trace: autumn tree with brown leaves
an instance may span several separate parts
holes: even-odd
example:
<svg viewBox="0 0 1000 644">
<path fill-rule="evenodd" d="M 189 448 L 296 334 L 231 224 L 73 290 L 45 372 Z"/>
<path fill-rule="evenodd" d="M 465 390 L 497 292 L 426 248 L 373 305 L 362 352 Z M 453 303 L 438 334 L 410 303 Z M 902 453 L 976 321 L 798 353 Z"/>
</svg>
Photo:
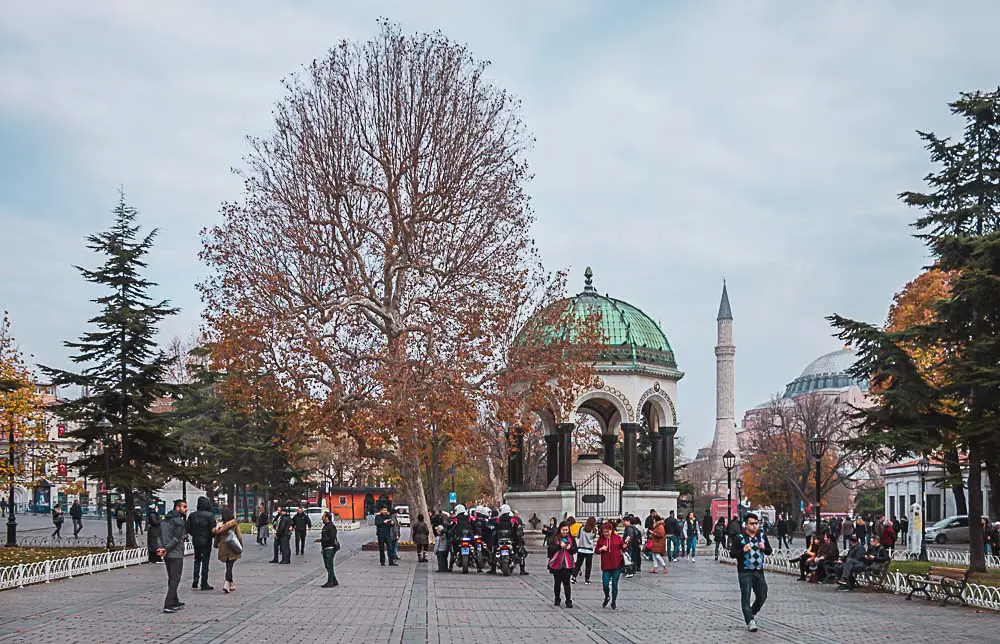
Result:
<svg viewBox="0 0 1000 644">
<path fill-rule="evenodd" d="M 439 33 L 407 35 L 384 21 L 378 35 L 366 43 L 343 42 L 285 83 L 286 94 L 274 111 L 274 130 L 268 137 L 252 139 L 242 172 L 246 193 L 241 201 L 224 205 L 222 224 L 203 232 L 203 257 L 215 273 L 202 287 L 216 366 L 249 384 L 267 377 L 282 398 L 286 443 L 351 437 L 363 458 L 376 458 L 395 470 L 415 513 L 427 513 L 423 472 L 428 462 L 429 435 L 445 441 L 452 460 L 477 443 L 477 427 L 523 426 L 521 411 L 544 397 L 562 401 L 584 381 L 586 368 L 566 359 L 571 335 L 521 343 L 530 350 L 513 351 L 521 323 L 554 299 L 560 283 L 541 270 L 528 230 L 532 222 L 525 186 L 529 176 L 524 154 L 531 141 L 520 118 L 518 102 L 486 78 L 487 65 Z"/>
</svg>

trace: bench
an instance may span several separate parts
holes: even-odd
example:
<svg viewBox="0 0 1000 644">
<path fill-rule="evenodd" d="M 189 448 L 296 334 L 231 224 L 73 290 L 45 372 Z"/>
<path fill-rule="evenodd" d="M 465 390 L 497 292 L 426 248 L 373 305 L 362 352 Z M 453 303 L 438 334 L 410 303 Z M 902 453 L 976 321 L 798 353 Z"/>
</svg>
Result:
<svg viewBox="0 0 1000 644">
<path fill-rule="evenodd" d="M 881 591 L 886 589 L 886 585 L 889 575 L 889 567 L 890 561 L 874 563 L 866 569 L 855 574 L 855 580 L 867 590 Z"/>
<path fill-rule="evenodd" d="M 911 589 L 906 599 L 910 600 L 915 593 L 921 593 L 929 600 L 933 599 L 930 592 L 932 588 L 941 598 L 941 604 L 946 605 L 948 600 L 955 599 L 963 606 L 967 604 L 963 596 L 968 580 L 969 574 L 967 570 L 938 566 L 932 566 L 926 575 L 908 574 L 906 580 Z"/>
</svg>

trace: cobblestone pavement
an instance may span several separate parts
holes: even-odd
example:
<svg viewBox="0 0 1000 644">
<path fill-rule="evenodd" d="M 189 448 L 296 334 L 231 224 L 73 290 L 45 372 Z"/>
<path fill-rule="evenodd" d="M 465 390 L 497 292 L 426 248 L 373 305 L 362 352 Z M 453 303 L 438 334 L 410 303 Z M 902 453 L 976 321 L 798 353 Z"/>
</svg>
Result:
<svg viewBox="0 0 1000 644">
<path fill-rule="evenodd" d="M 441 574 L 433 572 L 433 564 L 416 564 L 413 553 L 404 553 L 400 567 L 379 567 L 376 553 L 358 552 L 361 541 L 372 537 L 370 529 L 359 533 L 342 533 L 343 550 L 337 557 L 339 589 L 318 588 L 325 580 L 318 545 L 310 541 L 308 553 L 288 566 L 267 565 L 271 553 L 249 541 L 244 558 L 236 567 L 237 593 L 191 591 L 191 558 L 186 559 L 181 596 L 187 607 L 172 616 L 161 612 L 166 579 L 162 565 L 145 565 L 0 593 L 0 642 L 56 643 L 129 642 L 180 642 L 199 644 L 230 641 L 249 642 L 454 642 L 481 641 L 489 634 L 495 642 L 662 642 L 679 633 L 685 642 L 795 642 L 823 644 L 848 638 L 871 643 L 978 643 L 999 641 L 1000 615 L 865 592 L 840 593 L 831 588 L 798 583 L 790 576 L 771 573 L 769 599 L 760 617 L 760 632 L 747 633 L 740 614 L 734 568 L 705 559 L 672 564 L 668 575 L 648 575 L 622 581 L 618 611 L 601 608 L 600 574 L 595 570 L 594 585 L 574 585 L 574 609 L 552 607 L 551 581 L 541 556 L 531 556 L 529 577 L 496 577 L 483 574 Z M 211 582 L 221 589 L 223 565 L 213 559 Z"/>
</svg>

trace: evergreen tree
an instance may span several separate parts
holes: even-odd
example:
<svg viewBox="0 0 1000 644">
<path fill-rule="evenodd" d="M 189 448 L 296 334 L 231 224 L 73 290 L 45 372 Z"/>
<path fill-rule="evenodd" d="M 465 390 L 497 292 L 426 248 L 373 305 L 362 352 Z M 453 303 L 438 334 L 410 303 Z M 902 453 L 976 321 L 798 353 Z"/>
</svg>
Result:
<svg viewBox="0 0 1000 644">
<path fill-rule="evenodd" d="M 885 444 L 897 453 L 960 450 L 967 452 L 970 538 L 970 571 L 985 571 L 984 547 L 980 522 L 983 512 L 982 467 L 995 474 L 1000 453 L 1000 89 L 989 93 L 965 93 L 949 107 L 966 122 L 962 138 L 955 141 L 929 133 L 919 133 L 939 170 L 925 177 L 930 192 L 907 192 L 900 195 L 904 202 L 924 212 L 914 225 L 931 251 L 939 269 L 955 272 L 950 295 L 937 301 L 935 319 L 902 332 L 887 333 L 872 326 L 833 316 L 831 320 L 841 331 L 840 336 L 857 344 L 861 358 L 853 370 L 855 376 L 872 377 L 879 404 L 860 413 L 865 435 L 860 439 L 873 449 Z M 911 345 L 942 348 L 942 381 L 932 383 L 916 365 L 904 347 Z"/>
<path fill-rule="evenodd" d="M 158 325 L 164 318 L 177 312 L 167 301 L 154 302 L 147 293 L 154 284 L 140 275 L 146 267 L 144 259 L 152 247 L 157 231 L 139 237 L 140 227 L 136 224 L 137 210 L 127 204 L 123 195 L 114 211 L 115 223 L 108 231 L 88 237 L 88 248 L 105 257 L 104 262 L 96 271 L 77 267 L 84 279 L 105 289 L 105 293 L 93 301 L 101 307 L 100 313 L 87 322 L 93 327 L 79 341 L 63 343 L 76 353 L 70 359 L 83 368 L 78 372 L 41 367 L 56 386 L 75 385 L 83 388 L 83 397 L 55 409 L 60 416 L 78 425 L 69 435 L 81 440 L 80 458 L 74 462 L 88 478 L 103 479 L 105 467 L 104 455 L 105 443 L 110 454 L 110 479 L 112 487 L 123 492 L 128 516 L 126 543 L 127 547 L 136 547 L 133 518 L 136 489 L 157 489 L 172 472 L 178 444 L 170 435 L 167 416 L 153 412 L 153 403 L 176 392 L 176 388 L 164 381 L 170 359 L 156 347 L 154 339 Z M 99 425 L 104 418 L 112 425 L 107 431 Z"/>
</svg>

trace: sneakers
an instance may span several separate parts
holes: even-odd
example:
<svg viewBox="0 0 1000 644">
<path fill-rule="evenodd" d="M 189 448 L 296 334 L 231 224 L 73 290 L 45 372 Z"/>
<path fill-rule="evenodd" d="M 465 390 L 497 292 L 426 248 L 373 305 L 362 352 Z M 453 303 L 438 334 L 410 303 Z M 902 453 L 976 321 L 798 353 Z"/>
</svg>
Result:
<svg viewBox="0 0 1000 644">
<path fill-rule="evenodd" d="M 612 601 L 611 606 L 612 610 L 616 610 L 617 606 L 616 601 Z"/>
<path fill-rule="evenodd" d="M 572 584 L 576 584 L 577 583 L 577 579 L 575 576 L 571 578 L 571 582 Z"/>
<path fill-rule="evenodd" d="M 178 608 L 170 607 L 168 608 L 164 608 L 163 611 L 165 613 L 171 614 L 176 612 Z"/>
<path fill-rule="evenodd" d="M 565 604 L 565 608 L 569 609 L 573 607 L 573 604 L 571 600 L 567 600 Z"/>
<path fill-rule="evenodd" d="M 757 632 L 758 628 L 756 621 L 752 618 L 748 624 L 748 631 L 753 632 Z"/>
<path fill-rule="evenodd" d="M 554 601 L 554 606 L 559 607 L 561 603 L 561 599 L 557 597 Z"/>
<path fill-rule="evenodd" d="M 658 574 L 656 569 L 655 568 L 651 570 L 648 572 L 651 574 Z"/>
<path fill-rule="evenodd" d="M 602 607 L 607 607 L 610 601 L 610 597 L 609 596 L 605 596 L 602 605 Z"/>
</svg>

